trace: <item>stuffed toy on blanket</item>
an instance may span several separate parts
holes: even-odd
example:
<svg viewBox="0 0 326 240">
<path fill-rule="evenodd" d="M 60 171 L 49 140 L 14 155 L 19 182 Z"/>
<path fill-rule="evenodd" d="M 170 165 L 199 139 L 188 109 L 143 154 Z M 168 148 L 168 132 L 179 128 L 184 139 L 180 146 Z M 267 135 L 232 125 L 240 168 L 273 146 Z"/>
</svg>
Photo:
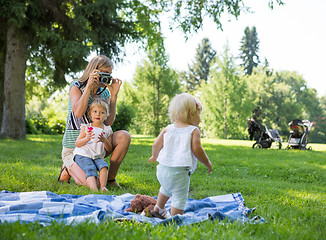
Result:
<svg viewBox="0 0 326 240">
<path fill-rule="evenodd" d="M 123 212 L 132 212 L 143 215 L 148 217 L 152 217 L 152 215 L 150 213 L 150 211 L 154 209 L 154 205 L 155 207 L 157 200 L 149 196 L 145 195 L 136 194 L 134 198 L 131 202 L 129 208 L 128 208 Z"/>
</svg>

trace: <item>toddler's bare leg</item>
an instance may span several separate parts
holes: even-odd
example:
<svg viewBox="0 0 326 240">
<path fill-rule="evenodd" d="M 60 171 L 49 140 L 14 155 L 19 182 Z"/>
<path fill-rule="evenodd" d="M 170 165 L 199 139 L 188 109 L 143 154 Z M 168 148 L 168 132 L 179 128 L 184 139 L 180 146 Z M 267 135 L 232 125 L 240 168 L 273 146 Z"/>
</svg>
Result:
<svg viewBox="0 0 326 240">
<path fill-rule="evenodd" d="M 93 191 L 98 191 L 97 185 L 97 181 L 95 177 L 93 175 L 92 177 L 88 177 L 86 180 L 89 188 Z"/>
<path fill-rule="evenodd" d="M 106 187 L 107 182 L 108 178 L 108 169 L 107 167 L 103 167 L 100 171 L 99 175 L 99 179 L 100 187 L 101 190 Z"/>
<path fill-rule="evenodd" d="M 159 193 L 157 200 L 157 204 L 160 208 L 164 209 L 165 207 L 166 202 L 168 201 L 170 197 L 169 197 L 165 195 L 160 192 Z M 158 212 L 159 210 L 160 209 L 154 208 L 154 211 Z"/>
<path fill-rule="evenodd" d="M 178 214 L 183 215 L 184 211 L 185 210 L 176 209 L 178 208 L 171 207 L 171 216 L 177 215 Z"/>
</svg>

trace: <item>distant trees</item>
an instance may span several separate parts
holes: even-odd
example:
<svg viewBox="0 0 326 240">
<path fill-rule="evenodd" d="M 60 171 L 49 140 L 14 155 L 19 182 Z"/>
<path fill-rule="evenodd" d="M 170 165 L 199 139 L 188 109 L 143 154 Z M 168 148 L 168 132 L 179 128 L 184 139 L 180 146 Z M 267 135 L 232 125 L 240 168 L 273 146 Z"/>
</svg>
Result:
<svg viewBox="0 0 326 240">
<path fill-rule="evenodd" d="M 289 133 L 288 123 L 292 120 L 297 118 L 302 119 L 308 119 L 314 123 L 313 130 L 311 134 L 311 140 L 320 142 L 326 140 L 326 129 L 325 124 L 326 114 L 323 110 L 322 99 L 318 98 L 316 90 L 308 87 L 303 77 L 295 72 L 281 71 L 266 76 L 265 68 L 260 67 L 253 70 L 253 74 L 247 77 L 247 82 L 249 89 L 249 95 L 252 96 L 254 105 L 253 116 L 271 128 L 277 128 L 283 136 L 287 136 Z"/>
<path fill-rule="evenodd" d="M 167 112 L 168 105 L 173 96 L 180 91 L 180 86 L 177 74 L 174 70 L 170 69 L 167 65 L 167 59 L 163 45 L 157 45 L 148 52 L 148 59 L 144 60 L 143 64 L 137 66 L 134 78 L 134 83 L 125 90 L 125 97 L 127 102 L 135 108 L 134 128 L 138 133 L 154 135 L 158 135 L 164 126 L 168 124 L 169 120 Z"/>
<path fill-rule="evenodd" d="M 213 65 L 212 66 L 210 78 L 207 84 L 203 82 L 200 89 L 202 103 L 204 108 L 203 117 L 204 133 L 210 137 L 217 137 L 226 139 L 231 138 L 243 138 L 246 130 L 246 120 L 252 109 L 252 105 L 248 94 L 247 84 L 241 74 L 239 67 L 234 63 L 234 58 L 230 53 L 228 45 L 221 56 L 217 57 Z"/>
<path fill-rule="evenodd" d="M 314 123 L 313 131 L 310 135 L 313 142 L 326 142 L 326 97 L 318 98 L 316 90 L 309 88 L 303 77 L 295 72 L 269 70 L 266 61 L 264 66 L 253 67 L 251 75 L 243 74 L 243 68 L 237 64 L 227 45 L 223 52 L 215 55 L 209 66 L 209 73 L 206 81 L 196 82 L 194 90 L 189 91 L 203 103 L 202 121 L 200 127 L 204 136 L 215 138 L 234 139 L 248 139 L 247 124 L 247 119 L 253 117 L 263 125 L 265 124 L 270 128 L 277 128 L 283 137 L 289 135 L 288 123 L 295 118 L 308 119 Z M 132 133 L 157 135 L 169 121 L 167 113 L 168 103 L 173 96 L 186 88 L 179 83 L 178 77 L 174 70 L 167 66 L 167 58 L 162 47 L 157 47 L 148 52 L 148 57 L 142 64 L 137 67 L 133 84 L 125 83 L 121 94 L 123 101 L 134 109 L 133 126 L 129 127 Z M 197 53 L 201 52 L 202 46 L 209 46 L 204 44 L 197 48 Z M 196 54 L 197 57 L 205 54 Z M 212 48 L 211 52 L 216 52 Z"/>
<path fill-rule="evenodd" d="M 253 26 L 251 29 L 248 27 L 245 28 L 244 33 L 245 35 L 242 37 L 240 51 L 240 58 L 242 61 L 241 66 L 243 66 L 246 75 L 251 75 L 253 70 L 253 68 L 257 67 L 260 62 L 258 53 L 259 51 L 259 42 L 258 35 L 256 29 L 257 28 Z"/>
<path fill-rule="evenodd" d="M 189 65 L 189 70 L 182 73 L 182 81 L 183 79 L 185 85 L 188 92 L 192 92 L 198 88 L 202 81 L 207 82 L 208 77 L 210 70 L 210 65 L 213 59 L 215 58 L 216 52 L 211 46 L 209 39 L 205 38 L 204 38 L 198 46 L 196 50 L 195 59 L 190 67 Z"/>
<path fill-rule="evenodd" d="M 179 0 L 175 2 L 167 1 L 158 1 L 118 0 L 114 1 L 98 0 L 91 1 L 65 0 L 48 1 L 44 0 L 0 0 L 1 9 L 0 16 L 0 100 L 3 104 L 0 108 L 0 135 L 16 139 L 25 138 L 25 71 L 27 67 L 37 67 L 36 71 L 42 71 L 47 67 L 48 82 L 52 85 L 62 86 L 66 84 L 65 74 L 69 73 L 73 75 L 85 67 L 85 60 L 92 50 L 110 57 L 118 57 L 121 49 L 126 42 L 137 41 L 143 42 L 145 46 L 151 46 L 161 38 L 159 15 L 163 12 L 172 12 L 173 16 L 171 23 L 183 30 L 185 34 L 198 30 L 202 25 L 204 16 L 209 16 L 217 24 L 217 28 L 221 28 L 220 16 L 225 11 L 236 17 L 246 10 L 243 0 L 220 1 L 214 2 L 205 0 L 199 4 L 193 0 L 187 1 Z M 281 0 L 267 0 L 271 8 L 273 3 L 283 4 Z"/>
</svg>

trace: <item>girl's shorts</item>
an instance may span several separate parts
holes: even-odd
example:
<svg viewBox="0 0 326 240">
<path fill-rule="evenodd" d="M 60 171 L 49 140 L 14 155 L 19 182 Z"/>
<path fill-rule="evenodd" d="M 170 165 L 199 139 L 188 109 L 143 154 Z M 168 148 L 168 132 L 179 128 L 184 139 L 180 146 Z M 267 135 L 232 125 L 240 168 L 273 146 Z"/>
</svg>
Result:
<svg viewBox="0 0 326 240">
<path fill-rule="evenodd" d="M 86 179 L 89 177 L 98 177 L 97 171 L 100 171 L 102 168 L 107 167 L 108 169 L 108 165 L 107 162 L 103 159 L 94 159 L 94 160 L 88 157 L 83 156 L 79 155 L 75 155 L 75 161 L 81 169 L 85 172 L 86 178 Z"/>
<path fill-rule="evenodd" d="M 177 209 L 184 210 L 188 197 L 189 188 L 190 184 L 190 174 L 189 167 L 170 167 L 159 164 L 157 167 L 157 178 L 161 185 L 159 192 L 166 196 L 171 198 L 171 206 Z"/>
</svg>

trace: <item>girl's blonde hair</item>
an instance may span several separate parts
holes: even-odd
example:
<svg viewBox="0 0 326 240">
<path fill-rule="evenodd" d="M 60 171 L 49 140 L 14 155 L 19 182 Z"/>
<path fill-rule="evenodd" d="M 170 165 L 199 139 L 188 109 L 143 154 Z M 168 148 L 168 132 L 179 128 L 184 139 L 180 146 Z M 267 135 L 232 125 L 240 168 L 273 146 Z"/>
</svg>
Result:
<svg viewBox="0 0 326 240">
<path fill-rule="evenodd" d="M 89 107 L 89 110 L 88 115 L 90 120 L 91 118 L 91 112 L 93 107 L 98 106 L 98 105 L 102 107 L 106 110 L 106 114 L 105 118 L 107 118 L 109 115 L 109 106 L 108 104 L 104 99 L 100 98 L 94 98 L 92 102 Z"/>
<path fill-rule="evenodd" d="M 107 68 L 111 67 L 113 70 L 113 64 L 112 60 L 107 57 L 103 55 L 97 55 L 89 62 L 82 76 L 78 81 L 82 83 L 86 81 L 87 81 L 88 78 L 91 72 L 96 69 L 103 68 Z"/>
<path fill-rule="evenodd" d="M 188 122 L 188 120 L 192 119 L 193 116 L 199 113 L 200 114 L 202 110 L 202 106 L 199 100 L 187 93 L 182 93 L 177 95 L 176 95 L 170 102 L 168 110 L 170 119 L 173 123 L 177 120 L 182 120 L 180 121 Z"/>
</svg>

